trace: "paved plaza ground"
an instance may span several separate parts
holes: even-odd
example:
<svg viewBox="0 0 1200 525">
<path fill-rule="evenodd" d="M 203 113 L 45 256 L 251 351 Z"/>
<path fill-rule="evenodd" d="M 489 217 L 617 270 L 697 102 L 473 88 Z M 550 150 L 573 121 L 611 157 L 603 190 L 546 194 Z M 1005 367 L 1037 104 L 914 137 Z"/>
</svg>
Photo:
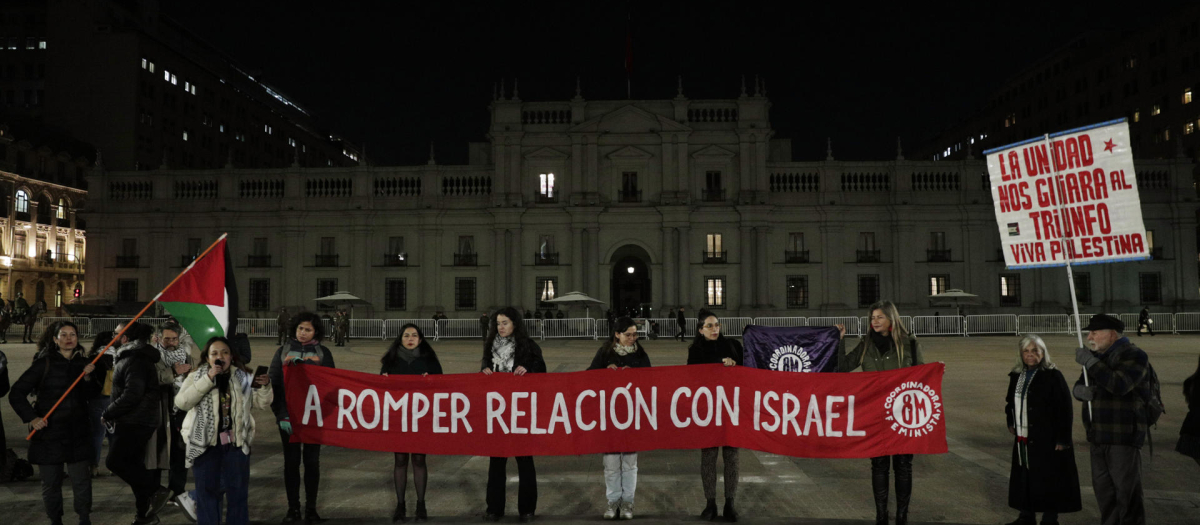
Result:
<svg viewBox="0 0 1200 525">
<path fill-rule="evenodd" d="M 922 337 L 926 359 L 948 364 L 944 385 L 949 454 L 915 457 L 911 521 L 916 523 L 988 524 L 1007 523 L 1017 516 L 1006 504 L 1012 439 L 1005 426 L 1004 401 L 1008 371 L 1016 360 L 1016 337 Z M 746 523 L 865 523 L 874 519 L 868 461 L 793 458 L 743 450 L 738 506 Z M 1200 465 L 1172 450 L 1186 412 L 1181 382 L 1196 369 L 1200 337 L 1162 335 L 1134 339 L 1147 351 L 1161 379 L 1167 411 L 1154 433 L 1155 455 L 1143 459 L 1148 524 L 1200 524 Z M 325 447 L 322 456 L 322 480 L 319 510 L 331 523 L 387 523 L 394 506 L 390 454 Z M 699 473 L 699 452 L 662 450 L 640 453 L 636 518 L 649 523 L 695 521 L 704 504 Z M 604 504 L 604 486 L 599 455 L 536 458 L 539 483 L 539 523 L 600 522 Z M 478 522 L 483 512 L 488 458 L 463 456 L 429 456 L 428 505 L 431 522 Z M 270 412 L 256 412 L 259 432 L 251 458 L 250 515 L 258 523 L 278 523 L 287 508 L 282 477 L 283 456 Z M 0 484 L 0 524 L 45 523 L 37 477 L 23 482 Z M 124 524 L 132 521 L 133 498 L 125 484 L 110 475 L 94 480 L 94 524 Z M 598 341 L 543 341 L 547 366 L 552 373 L 584 370 L 595 353 Z M 1075 439 L 1084 503 L 1083 512 L 1062 516 L 1061 523 L 1097 523 L 1098 513 L 1091 486 L 1087 447 L 1076 404 Z M 482 347 L 478 340 L 441 341 L 434 343 L 447 373 L 477 372 Z M 375 373 L 387 341 L 354 339 L 348 347 L 334 349 L 339 367 Z M 687 346 L 669 339 L 643 342 L 655 365 L 684 364 Z M 1073 362 L 1074 337 L 1049 336 L 1050 353 L 1073 381 L 1079 367 Z M 0 409 L 8 435 L 8 446 L 26 457 L 23 429 L 5 398 Z M 13 381 L 29 365 L 33 345 L 0 345 L 8 355 Z M 273 341 L 253 339 L 256 364 L 264 364 L 274 350 Z M 187 523 L 183 514 L 169 505 L 161 514 L 164 524 Z M 516 509 L 516 470 L 510 461 L 509 513 Z M 68 523 L 72 523 L 69 483 L 64 488 Z M 408 498 L 410 517 L 415 500 L 410 480 Z"/>
</svg>

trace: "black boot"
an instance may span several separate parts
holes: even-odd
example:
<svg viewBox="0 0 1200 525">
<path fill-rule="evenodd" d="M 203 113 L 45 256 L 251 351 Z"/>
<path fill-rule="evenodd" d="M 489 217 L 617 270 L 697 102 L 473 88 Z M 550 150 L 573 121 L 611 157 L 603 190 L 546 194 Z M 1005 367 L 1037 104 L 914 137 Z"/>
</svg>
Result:
<svg viewBox="0 0 1200 525">
<path fill-rule="evenodd" d="M 905 455 L 903 456 L 896 456 L 897 459 L 895 467 L 895 480 L 897 501 L 896 516 L 896 525 L 907 525 L 907 516 L 912 487 L 911 455 Z M 898 459 L 905 456 L 908 459 L 902 460 Z"/>
<path fill-rule="evenodd" d="M 700 518 L 704 520 L 714 520 L 717 516 L 717 507 L 715 498 L 707 499 L 707 503 L 706 506 L 700 515 Z"/>
<path fill-rule="evenodd" d="M 738 515 L 733 505 L 733 501 L 727 498 L 724 505 L 723 516 L 727 522 L 738 522 Z"/>
<path fill-rule="evenodd" d="M 392 518 L 392 522 L 406 522 L 406 505 L 404 501 L 400 500 L 397 504 Z"/>
<path fill-rule="evenodd" d="M 415 522 L 425 522 L 428 518 L 425 502 L 424 500 L 418 500 L 416 505 L 415 516 Z"/>
<path fill-rule="evenodd" d="M 300 510 L 298 507 L 289 507 L 287 513 L 281 523 L 283 525 L 297 524 L 302 522 L 302 518 Z"/>
<path fill-rule="evenodd" d="M 322 523 L 326 521 L 326 519 L 322 518 L 317 512 L 315 508 L 307 508 L 305 511 L 305 522 L 309 525 L 314 525 Z"/>
<path fill-rule="evenodd" d="M 872 474 L 872 484 L 873 492 L 876 508 L 876 525 L 885 525 L 889 524 L 888 513 L 889 481 L 888 471 L 880 471 L 873 469 Z"/>
</svg>

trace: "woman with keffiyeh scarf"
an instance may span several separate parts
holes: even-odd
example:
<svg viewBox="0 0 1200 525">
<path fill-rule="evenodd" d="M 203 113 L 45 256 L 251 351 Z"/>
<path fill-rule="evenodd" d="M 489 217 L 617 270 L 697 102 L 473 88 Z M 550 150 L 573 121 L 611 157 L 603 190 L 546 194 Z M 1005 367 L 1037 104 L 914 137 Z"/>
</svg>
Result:
<svg viewBox="0 0 1200 525">
<path fill-rule="evenodd" d="M 603 517 L 607 519 L 632 519 L 637 479 L 637 452 L 614 452 L 603 454 L 603 463 L 605 475 L 607 505 Z M 630 317 L 620 317 L 612 326 L 612 332 L 608 341 L 599 349 L 588 370 L 607 369 L 618 370 L 651 366 L 650 358 L 642 346 L 637 342 L 638 334 L 635 322 Z"/>
<path fill-rule="evenodd" d="M 521 377 L 527 373 L 546 373 L 546 367 L 540 347 L 529 337 L 520 312 L 512 307 L 505 307 L 493 314 L 490 321 L 488 335 L 484 345 L 481 372 L 488 376 L 497 373 L 509 373 Z M 533 520 L 537 501 L 537 486 L 536 473 L 532 456 L 516 457 L 519 475 L 518 508 L 520 523 Z M 503 517 L 505 504 L 506 458 L 493 457 L 490 462 L 486 501 L 487 505 L 485 518 L 496 522 Z"/>
<path fill-rule="evenodd" d="M 222 336 L 209 339 L 203 354 L 205 362 L 187 376 L 175 400 L 176 408 L 187 413 L 182 426 L 185 448 L 184 466 L 192 468 L 195 479 L 197 520 L 202 525 L 217 525 L 222 521 L 219 514 L 222 493 L 226 499 L 226 524 L 235 525 L 248 523 L 248 492 L 250 447 L 255 433 L 255 422 L 250 408 L 267 409 L 273 398 L 267 375 L 252 379 L 237 355 L 231 351 L 229 341 Z"/>
<path fill-rule="evenodd" d="M 1038 335 L 1027 335 L 1018 343 L 1019 359 L 1011 372 L 1006 398 L 1006 414 L 1009 431 L 1015 436 L 1009 489 L 1009 506 L 1020 511 L 1020 516 L 1009 525 L 1032 525 L 1036 523 L 1036 512 L 1043 512 L 1042 525 L 1058 524 L 1057 513 L 1081 511 L 1080 487 L 1072 445 L 1072 408 L 1070 391 L 1063 376 L 1050 359 L 1044 342 Z"/>
</svg>

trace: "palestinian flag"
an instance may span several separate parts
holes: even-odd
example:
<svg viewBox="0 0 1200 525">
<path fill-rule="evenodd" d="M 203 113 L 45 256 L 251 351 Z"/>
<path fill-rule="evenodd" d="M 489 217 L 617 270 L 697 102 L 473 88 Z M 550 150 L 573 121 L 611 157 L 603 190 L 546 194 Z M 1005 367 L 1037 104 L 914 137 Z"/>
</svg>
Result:
<svg viewBox="0 0 1200 525">
<path fill-rule="evenodd" d="M 168 312 L 175 317 L 190 335 L 199 349 L 203 350 L 209 339 L 216 336 L 229 337 L 235 332 L 238 317 L 237 306 L 238 302 L 232 264 L 226 241 L 227 234 L 223 234 L 207 252 L 189 265 L 175 283 L 161 293 L 157 299 Z"/>
</svg>

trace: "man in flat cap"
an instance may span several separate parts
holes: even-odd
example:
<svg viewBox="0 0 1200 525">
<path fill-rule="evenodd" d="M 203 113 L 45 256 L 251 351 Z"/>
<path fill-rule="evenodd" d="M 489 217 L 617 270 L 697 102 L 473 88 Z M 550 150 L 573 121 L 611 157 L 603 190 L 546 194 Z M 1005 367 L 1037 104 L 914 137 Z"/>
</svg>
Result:
<svg viewBox="0 0 1200 525">
<path fill-rule="evenodd" d="M 1094 315 L 1084 330 L 1088 331 L 1087 340 L 1091 348 L 1077 348 L 1075 360 L 1083 366 L 1091 385 L 1085 386 L 1082 373 L 1073 390 L 1074 398 L 1084 402 L 1083 419 L 1089 445 L 1093 485 L 1104 525 L 1145 524 L 1142 486 L 1140 449 L 1147 435 L 1146 409 L 1150 395 L 1152 369 L 1146 353 L 1133 344 L 1123 335 L 1124 325 L 1119 319 L 1106 315 Z M 1091 416 L 1085 402 L 1091 402 Z"/>
</svg>

